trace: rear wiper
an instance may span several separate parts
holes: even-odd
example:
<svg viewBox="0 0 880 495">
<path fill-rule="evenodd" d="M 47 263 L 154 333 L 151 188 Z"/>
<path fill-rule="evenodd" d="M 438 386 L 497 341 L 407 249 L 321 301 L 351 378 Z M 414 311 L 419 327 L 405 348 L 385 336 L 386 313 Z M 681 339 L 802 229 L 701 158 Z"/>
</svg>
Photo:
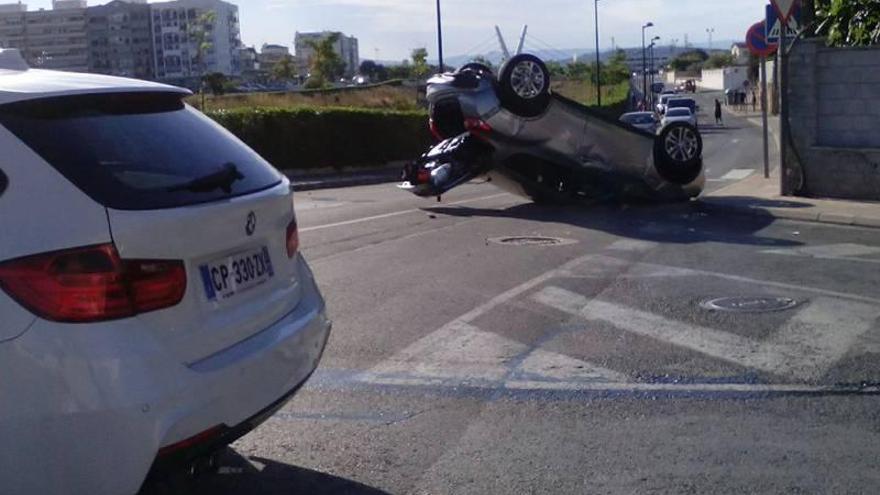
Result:
<svg viewBox="0 0 880 495">
<path fill-rule="evenodd" d="M 244 175 L 240 173 L 236 165 L 230 162 L 223 165 L 220 170 L 192 180 L 186 183 L 168 188 L 168 192 L 187 191 L 201 193 L 205 193 L 220 189 L 227 194 L 231 193 L 231 187 L 234 182 L 244 179 Z"/>
</svg>

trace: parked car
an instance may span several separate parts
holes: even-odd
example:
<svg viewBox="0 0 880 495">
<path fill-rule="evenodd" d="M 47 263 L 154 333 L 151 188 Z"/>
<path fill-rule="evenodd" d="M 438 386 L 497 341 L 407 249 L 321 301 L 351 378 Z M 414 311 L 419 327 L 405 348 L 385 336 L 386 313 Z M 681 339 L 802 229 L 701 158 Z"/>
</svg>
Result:
<svg viewBox="0 0 880 495">
<path fill-rule="evenodd" d="M 188 90 L 155 83 L 98 75 L 29 69 L 16 50 L 0 50 L 0 176 L 5 186 L 0 188 L 0 321 L 0 492 L 14 494 L 134 494 L 147 476 L 192 465 L 257 427 L 302 386 L 320 360 L 330 329 L 323 298 L 301 253 L 289 180 L 230 133 L 182 101 Z"/>
<path fill-rule="evenodd" d="M 668 101 L 676 97 L 675 93 L 668 93 L 660 95 L 658 104 L 656 106 L 656 112 L 662 116 L 666 112 Z"/>
<path fill-rule="evenodd" d="M 696 115 L 694 115 L 688 107 L 678 107 L 676 108 L 669 108 L 661 121 L 661 128 L 665 127 L 674 122 L 684 122 L 697 128 L 698 124 Z"/>
<path fill-rule="evenodd" d="M 484 176 L 494 185 L 537 202 L 550 203 L 580 199 L 617 198 L 663 201 L 687 200 L 700 194 L 705 181 L 702 163 L 702 140 L 697 129 L 685 123 L 672 124 L 656 135 L 611 118 L 551 91 L 550 74 L 542 60 L 530 54 L 519 54 L 506 61 L 497 78 L 489 68 L 478 64 L 468 64 L 456 72 L 438 75 L 429 80 L 427 86 L 431 130 L 440 143 L 405 168 L 400 188 L 422 197 L 437 196 L 474 178 Z"/>
<path fill-rule="evenodd" d="M 699 106 L 695 100 L 691 98 L 672 98 L 667 101 L 666 112 L 674 108 L 685 108 L 689 109 L 696 119 L 699 111 Z"/>
<path fill-rule="evenodd" d="M 620 117 L 620 121 L 630 125 L 638 129 L 652 133 L 655 133 L 657 128 L 658 124 L 655 114 L 652 112 L 632 112 L 624 114 Z"/>
</svg>

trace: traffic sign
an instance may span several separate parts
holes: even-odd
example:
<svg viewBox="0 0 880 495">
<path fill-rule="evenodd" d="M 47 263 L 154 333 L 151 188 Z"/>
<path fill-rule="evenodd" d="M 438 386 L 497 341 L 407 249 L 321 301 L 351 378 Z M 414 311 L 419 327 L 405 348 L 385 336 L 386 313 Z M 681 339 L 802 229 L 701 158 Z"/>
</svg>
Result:
<svg viewBox="0 0 880 495">
<path fill-rule="evenodd" d="M 771 55 L 776 51 L 778 45 L 767 42 L 765 21 L 762 21 L 753 25 L 747 32 L 746 43 L 751 53 L 757 57 L 767 57 Z"/>
<path fill-rule="evenodd" d="M 766 38 L 768 43 L 773 44 L 778 43 L 781 33 L 781 28 L 783 24 L 777 11 L 772 5 L 766 5 L 766 18 L 765 22 L 766 28 Z M 793 38 L 797 36 L 801 28 L 800 23 L 801 10 L 799 4 L 790 16 L 787 23 L 786 38 Z"/>
<path fill-rule="evenodd" d="M 777 11 L 780 17 L 783 21 L 787 21 L 793 13 L 796 6 L 799 6 L 801 0 L 770 0 L 772 5 Z"/>
</svg>

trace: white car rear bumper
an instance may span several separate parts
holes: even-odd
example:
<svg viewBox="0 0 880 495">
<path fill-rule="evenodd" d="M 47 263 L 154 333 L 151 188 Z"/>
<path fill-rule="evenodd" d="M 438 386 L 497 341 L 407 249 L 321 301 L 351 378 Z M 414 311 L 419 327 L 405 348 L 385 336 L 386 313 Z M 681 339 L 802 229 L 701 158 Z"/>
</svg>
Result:
<svg viewBox="0 0 880 495">
<path fill-rule="evenodd" d="M 154 333 L 136 318 L 96 325 L 62 325 L 39 319 L 18 339 L 0 344 L 0 360 L 4 371 L 0 379 L 0 470 L 3 493 L 77 494 L 136 493 L 161 449 L 216 426 L 233 427 L 254 416 L 300 385 L 316 369 L 329 335 L 330 323 L 325 314 L 324 302 L 304 261 L 299 257 L 303 297 L 296 309 L 262 332 L 196 363 L 180 363 L 152 337 Z"/>
</svg>

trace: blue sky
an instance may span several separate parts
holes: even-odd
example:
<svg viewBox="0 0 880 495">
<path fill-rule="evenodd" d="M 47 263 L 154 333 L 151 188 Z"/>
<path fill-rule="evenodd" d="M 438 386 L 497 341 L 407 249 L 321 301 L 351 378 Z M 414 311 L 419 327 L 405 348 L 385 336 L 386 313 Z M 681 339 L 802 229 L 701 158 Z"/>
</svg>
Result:
<svg viewBox="0 0 880 495">
<path fill-rule="evenodd" d="M 291 45 L 295 31 L 339 30 L 359 38 L 361 59 L 376 58 L 387 60 L 401 60 L 415 47 L 427 47 L 432 58 L 436 57 L 435 0 L 236 0 L 240 10 L 243 41 L 249 45 L 260 45 L 265 42 Z M 444 16 L 444 49 L 446 56 L 477 53 L 497 48 L 491 37 L 494 24 L 499 24 L 510 44 L 514 43 L 523 24 L 529 24 L 529 31 L 535 39 L 554 48 L 590 48 L 594 45 L 593 0 L 441 0 Z M 662 44 L 677 38 L 681 47 L 686 33 L 691 43 L 707 44 L 706 28 L 715 28 L 715 40 L 743 39 L 749 26 L 762 18 L 767 0 L 600 0 L 601 47 L 610 48 L 612 35 L 620 47 L 636 46 L 641 44 L 640 26 L 647 21 L 655 22 L 654 34 L 662 37 Z M 49 6 L 50 0 L 25 0 L 31 9 Z M 91 0 L 90 4 L 105 3 Z"/>
</svg>

